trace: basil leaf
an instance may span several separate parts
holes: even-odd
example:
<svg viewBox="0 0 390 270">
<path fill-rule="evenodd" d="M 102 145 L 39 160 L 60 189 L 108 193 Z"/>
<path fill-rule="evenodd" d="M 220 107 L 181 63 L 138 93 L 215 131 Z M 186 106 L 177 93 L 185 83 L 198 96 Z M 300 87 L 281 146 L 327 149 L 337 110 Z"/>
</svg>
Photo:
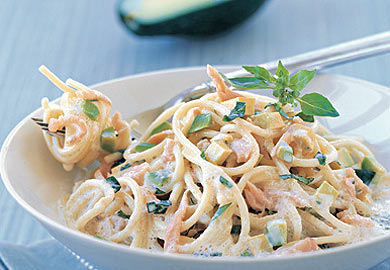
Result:
<svg viewBox="0 0 390 270">
<path fill-rule="evenodd" d="M 314 179 L 315 178 L 308 178 L 301 176 L 293 174 L 286 174 L 284 175 L 280 175 L 280 177 L 282 180 L 293 179 L 297 180 L 307 185 L 311 183 Z"/>
<path fill-rule="evenodd" d="M 230 233 L 233 234 L 240 234 L 241 230 L 241 225 L 233 225 Z"/>
<path fill-rule="evenodd" d="M 121 186 L 117 179 L 113 176 L 112 176 L 105 178 L 105 181 L 110 184 L 113 189 L 114 189 L 115 193 L 119 191 L 121 188 Z"/>
<path fill-rule="evenodd" d="M 279 85 L 284 87 L 285 89 L 289 84 L 289 74 L 288 70 L 284 67 L 281 61 L 278 62 L 278 67 L 276 73 L 276 74 L 278 77 L 278 79 L 276 81 L 277 86 Z"/>
<path fill-rule="evenodd" d="M 92 236 L 94 236 L 94 237 L 101 240 L 106 240 L 100 236 L 96 234 Z"/>
<path fill-rule="evenodd" d="M 200 155 L 201 157 L 202 158 L 207 161 L 209 160 L 207 158 L 204 151 L 202 151 Z"/>
<path fill-rule="evenodd" d="M 354 169 L 356 174 L 363 182 L 365 184 L 368 186 L 369 185 L 376 174 L 376 172 L 367 170 Z"/>
<path fill-rule="evenodd" d="M 97 99 L 91 99 L 88 101 L 93 102 L 97 102 L 99 100 Z"/>
<path fill-rule="evenodd" d="M 81 107 L 84 113 L 92 120 L 96 120 L 99 114 L 99 110 L 98 107 L 89 100 L 84 100 L 84 101 L 81 105 Z"/>
<path fill-rule="evenodd" d="M 326 165 L 326 155 L 325 155 L 320 152 L 318 152 L 315 156 L 314 158 L 318 159 L 320 165 Z"/>
<path fill-rule="evenodd" d="M 222 206 L 218 208 L 218 209 L 212 218 L 211 221 L 213 221 L 218 218 L 221 214 L 223 214 L 226 210 L 232 203 L 228 203 L 228 204 Z"/>
<path fill-rule="evenodd" d="M 233 187 L 232 186 L 232 185 L 228 180 L 221 176 L 220 176 L 219 180 L 221 183 L 229 188 Z"/>
<path fill-rule="evenodd" d="M 260 80 L 257 78 L 251 76 L 245 77 L 227 78 L 223 73 L 219 73 L 223 78 L 224 80 L 229 82 L 230 84 L 236 88 L 241 89 L 267 89 L 272 88 L 272 87 L 262 80 Z"/>
<path fill-rule="evenodd" d="M 149 172 L 146 176 L 146 178 L 155 184 L 161 186 L 167 182 L 170 178 L 172 171 L 167 169 L 164 169 L 156 171 L 152 172 Z"/>
<path fill-rule="evenodd" d="M 255 76 L 258 79 L 263 81 L 267 81 L 273 83 L 275 82 L 275 78 L 273 77 L 269 71 L 262 67 L 258 66 L 243 66 L 244 69 Z"/>
<path fill-rule="evenodd" d="M 305 95 L 300 98 L 296 98 L 299 102 L 301 106 L 302 112 L 307 115 L 324 116 L 336 117 L 340 115 L 339 114 L 327 98 L 318 93 L 311 93 Z"/>
<path fill-rule="evenodd" d="M 199 131 L 203 129 L 211 126 L 212 122 L 212 115 L 209 113 L 205 114 L 197 114 L 194 119 L 187 133 L 189 134 L 192 133 Z"/>
<path fill-rule="evenodd" d="M 131 215 L 129 215 L 125 214 L 122 210 L 120 210 L 116 213 L 117 215 L 118 216 L 125 219 L 129 219 Z"/>
<path fill-rule="evenodd" d="M 243 117 L 245 113 L 246 108 L 246 104 L 245 102 L 241 102 L 237 101 L 235 106 L 233 110 L 231 111 L 229 115 L 224 115 L 222 120 L 226 122 L 231 121 L 239 117 Z"/>
<path fill-rule="evenodd" d="M 158 202 L 152 201 L 147 203 L 147 209 L 148 213 L 159 214 L 165 214 L 169 206 L 171 206 L 171 202 L 168 200 L 162 200 Z"/>
<path fill-rule="evenodd" d="M 135 152 L 142 152 L 151 148 L 155 146 L 155 144 L 147 143 L 148 142 L 144 142 L 140 144 L 135 147 Z"/>
<path fill-rule="evenodd" d="M 291 77 L 289 84 L 289 88 L 295 91 L 299 91 L 299 92 L 304 89 L 311 80 L 312 80 L 316 73 L 316 70 L 308 71 L 310 70 L 302 70 L 300 71 Z"/>
<path fill-rule="evenodd" d="M 120 171 L 126 170 L 127 169 L 131 167 L 131 163 L 127 163 L 125 164 L 120 167 Z"/>
<path fill-rule="evenodd" d="M 300 117 L 303 121 L 308 122 L 314 122 L 314 118 L 313 115 L 308 115 L 304 114 L 301 110 L 301 112 L 299 112 L 296 116 Z"/>
<path fill-rule="evenodd" d="M 171 129 L 171 124 L 169 122 L 165 121 L 166 122 L 163 122 L 156 127 L 152 130 L 149 136 L 151 136 L 155 134 L 159 133 L 163 131 Z"/>
<path fill-rule="evenodd" d="M 292 120 L 293 118 L 288 116 L 283 109 L 278 103 L 269 103 L 263 108 L 271 107 L 269 106 L 274 106 L 275 110 L 281 114 L 281 115 L 287 119 Z"/>
</svg>

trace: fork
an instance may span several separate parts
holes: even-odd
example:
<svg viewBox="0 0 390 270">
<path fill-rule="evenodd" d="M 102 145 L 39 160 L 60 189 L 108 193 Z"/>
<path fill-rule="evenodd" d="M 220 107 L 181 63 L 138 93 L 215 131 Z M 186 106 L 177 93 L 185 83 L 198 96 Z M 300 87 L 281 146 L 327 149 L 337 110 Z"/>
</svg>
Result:
<svg viewBox="0 0 390 270">
<path fill-rule="evenodd" d="M 318 70 L 356 60 L 381 54 L 390 52 L 390 31 L 386 31 L 378 34 L 335 45 L 317 50 L 282 59 L 281 60 L 285 67 L 292 73 L 296 72 L 301 69 L 316 69 Z M 216 92 L 215 84 L 212 82 L 207 82 L 197 86 L 186 90 L 172 98 L 165 104 L 157 108 L 135 115 L 132 119 L 140 120 L 138 121 L 144 125 L 137 127 L 137 131 L 133 131 L 133 135 L 139 138 L 141 135 L 155 118 L 165 110 L 179 103 L 198 99 L 208 93 Z M 48 129 L 48 124 L 37 118 L 32 118 L 42 129 L 52 136 L 59 136 L 61 137 L 65 135 L 65 129 L 59 130 L 51 133 Z M 259 65 L 274 73 L 278 65 L 278 61 L 273 61 Z M 227 77 L 234 77 L 249 76 L 250 74 L 243 69 L 226 74 Z"/>
</svg>

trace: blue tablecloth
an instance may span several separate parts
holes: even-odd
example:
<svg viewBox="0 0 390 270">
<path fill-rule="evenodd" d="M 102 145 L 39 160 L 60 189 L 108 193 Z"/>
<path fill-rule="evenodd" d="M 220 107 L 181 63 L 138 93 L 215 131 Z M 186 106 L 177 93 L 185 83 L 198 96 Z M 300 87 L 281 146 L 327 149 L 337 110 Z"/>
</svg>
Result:
<svg viewBox="0 0 390 270">
<path fill-rule="evenodd" d="M 268 0 L 261 10 L 247 22 L 225 33 L 210 38 L 170 37 L 138 37 L 131 35 L 120 25 L 116 11 L 116 1 L 76 0 L 42 0 L 38 1 L 24 0 L 0 0 L 0 117 L 1 121 L 0 136 L 0 145 L 12 128 L 25 116 L 40 105 L 40 98 L 47 95 L 50 99 L 60 96 L 59 92 L 37 72 L 38 65 L 44 64 L 51 68 L 61 78 L 71 77 L 87 84 L 91 84 L 126 75 L 153 70 L 178 67 L 211 64 L 217 65 L 230 64 L 256 64 L 388 30 L 390 29 L 390 0 L 328 0 L 324 1 L 302 0 Z M 39 263 L 40 254 L 34 246 L 30 246 L 24 252 L 22 247 L 13 244 L 31 244 L 50 237 L 43 227 L 37 222 L 15 202 L 0 182 L 0 241 L 9 241 L 9 250 L 13 250 L 11 257 L 4 255 L 5 244 L 1 244 L 3 263 L 11 262 L 11 258 L 17 256 Z M 353 76 L 389 86 L 390 54 L 372 58 L 330 69 L 329 72 Z M 65 269 L 76 269 L 77 261 L 65 251 L 61 251 L 53 258 Z M 41 244 L 60 251 L 62 247 L 53 241 Z M 384 264 L 373 269 L 390 269 L 389 264 Z"/>
</svg>

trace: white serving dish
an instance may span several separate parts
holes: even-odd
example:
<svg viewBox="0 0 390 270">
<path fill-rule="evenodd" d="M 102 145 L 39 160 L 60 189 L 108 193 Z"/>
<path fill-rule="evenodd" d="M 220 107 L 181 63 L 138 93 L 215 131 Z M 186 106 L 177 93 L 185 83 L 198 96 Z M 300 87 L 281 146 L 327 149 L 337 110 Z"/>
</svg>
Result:
<svg viewBox="0 0 390 270">
<path fill-rule="evenodd" d="M 72 250 L 101 269 L 221 269 L 225 270 L 234 269 L 300 269 L 337 269 L 350 270 L 368 269 L 390 256 L 390 235 L 355 244 L 313 253 L 291 256 L 248 259 L 223 257 L 215 258 L 205 258 L 186 255 L 178 255 L 155 253 L 140 249 L 135 249 L 101 240 L 67 228 L 61 222 L 56 210 L 57 201 L 66 193 L 70 192 L 77 170 L 67 174 L 48 151 L 38 127 L 29 118 L 42 115 L 40 108 L 24 119 L 14 128 L 5 141 L 1 151 L 0 161 L 1 175 L 6 187 L 19 204 L 31 214 L 57 239 Z M 319 73 L 309 85 L 307 92 L 316 91 L 322 93 L 331 99 L 341 116 L 335 119 L 325 118 L 321 122 L 335 132 L 362 136 L 370 143 L 379 160 L 390 170 L 390 88 L 348 77 Z M 159 106 L 181 91 L 207 80 L 204 66 L 180 69 L 167 70 L 131 76 L 101 83 L 93 87 L 110 97 L 113 103 L 113 109 L 121 112 L 126 119 L 133 115 Z M 220 69 L 226 72 L 234 70 L 233 66 Z M 264 95 L 271 95 L 271 90 L 260 90 Z"/>
</svg>

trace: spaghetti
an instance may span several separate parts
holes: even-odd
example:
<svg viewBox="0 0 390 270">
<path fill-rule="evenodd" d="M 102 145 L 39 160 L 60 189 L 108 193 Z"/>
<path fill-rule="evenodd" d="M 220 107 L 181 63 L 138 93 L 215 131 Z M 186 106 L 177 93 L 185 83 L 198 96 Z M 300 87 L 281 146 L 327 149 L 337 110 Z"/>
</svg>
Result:
<svg viewBox="0 0 390 270">
<path fill-rule="evenodd" d="M 105 96 L 69 79 L 65 85 L 45 69 L 43 73 L 65 92 L 58 107 L 43 99 L 44 120 L 48 122 L 50 130 L 55 131 L 65 126 L 66 138 L 57 138 L 44 133 L 45 140 L 54 156 L 69 170 L 75 164 L 84 168 L 99 159 L 101 164 L 91 179 L 77 182 L 71 194 L 66 197 L 62 208 L 66 223 L 69 227 L 106 240 L 144 249 L 209 256 L 265 256 L 270 254 L 281 255 L 319 250 L 367 239 L 379 230 L 374 220 L 377 203 L 390 196 L 390 178 L 368 148 L 354 138 L 333 135 L 316 121 L 310 124 L 294 116 L 293 108 L 286 105 L 283 109 L 291 119 L 284 118 L 271 106 L 265 106 L 274 100 L 270 98 L 245 92 L 236 92 L 227 87 L 217 71 L 209 66 L 208 73 L 217 85 L 217 93 L 209 94 L 200 99 L 177 105 L 163 112 L 150 126 L 139 140 L 129 142 L 130 127 L 116 114 L 109 119 L 111 103 Z M 114 126 L 118 135 L 113 153 L 102 150 L 99 141 L 103 129 Z M 96 120 L 91 120 L 79 107 L 85 99 L 96 101 L 100 113 Z M 367 169 L 368 164 L 376 167 Z"/>
</svg>

